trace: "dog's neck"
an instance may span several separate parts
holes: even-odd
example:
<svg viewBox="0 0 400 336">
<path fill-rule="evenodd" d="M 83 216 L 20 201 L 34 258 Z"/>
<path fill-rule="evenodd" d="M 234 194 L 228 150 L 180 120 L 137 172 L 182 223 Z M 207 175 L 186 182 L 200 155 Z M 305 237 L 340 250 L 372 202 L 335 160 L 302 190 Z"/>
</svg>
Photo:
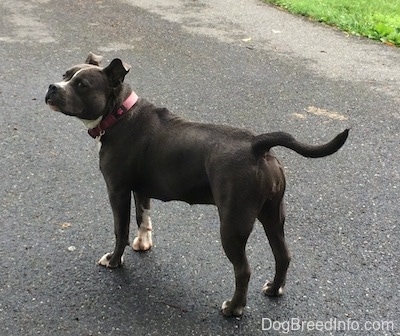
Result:
<svg viewBox="0 0 400 336">
<path fill-rule="evenodd" d="M 106 116 L 102 116 L 95 120 L 86 120 L 80 119 L 85 125 L 88 129 L 88 132 L 91 137 L 96 138 L 100 137 L 104 134 L 106 130 L 112 126 L 127 112 L 135 105 L 138 99 L 137 94 L 132 90 L 130 94 L 121 105 Z"/>
<path fill-rule="evenodd" d="M 101 121 L 103 118 L 103 116 L 101 116 L 95 120 L 91 120 L 83 119 L 79 118 L 79 120 L 81 120 L 87 129 L 95 128 Z"/>
</svg>

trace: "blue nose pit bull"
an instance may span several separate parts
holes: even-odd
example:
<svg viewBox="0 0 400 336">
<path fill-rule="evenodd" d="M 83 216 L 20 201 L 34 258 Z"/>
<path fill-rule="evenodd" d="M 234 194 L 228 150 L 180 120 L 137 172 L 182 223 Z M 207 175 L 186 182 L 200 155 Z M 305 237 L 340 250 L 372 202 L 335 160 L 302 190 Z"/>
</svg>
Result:
<svg viewBox="0 0 400 336">
<path fill-rule="evenodd" d="M 276 272 L 274 279 L 264 285 L 263 291 L 266 295 L 277 296 L 283 293 L 290 256 L 284 237 L 284 226 L 285 214 L 283 198 L 285 189 L 285 178 L 283 168 L 271 149 L 275 146 L 284 146 L 305 157 L 317 158 L 331 155 L 340 149 L 348 137 L 348 129 L 338 135 L 328 143 L 318 146 L 305 145 L 295 140 L 290 134 L 279 132 L 256 135 L 249 131 L 226 126 L 191 122 L 183 119 L 164 108 L 158 108 L 143 98 L 139 98 L 123 80 L 131 67 L 116 58 L 106 67 L 99 67 L 101 57 L 90 53 L 85 63 L 74 66 L 67 70 L 62 81 L 49 86 L 45 100 L 51 109 L 79 118 L 88 127 L 90 135 L 101 142 L 100 154 L 100 168 L 106 183 L 113 214 L 116 240 L 114 251 L 106 254 L 99 260 L 99 264 L 111 268 L 120 266 L 125 248 L 129 241 L 129 231 L 132 194 L 135 202 L 138 233 L 131 247 L 136 251 L 145 251 L 152 247 L 152 226 L 150 218 L 150 198 L 166 201 L 178 200 L 193 204 L 213 204 L 217 206 L 220 220 L 220 231 L 223 248 L 234 269 L 236 286 L 233 297 L 222 304 L 222 313 L 226 316 L 239 316 L 243 314 L 251 271 L 246 257 L 245 246 L 257 218 L 263 225 L 275 258 Z"/>
</svg>

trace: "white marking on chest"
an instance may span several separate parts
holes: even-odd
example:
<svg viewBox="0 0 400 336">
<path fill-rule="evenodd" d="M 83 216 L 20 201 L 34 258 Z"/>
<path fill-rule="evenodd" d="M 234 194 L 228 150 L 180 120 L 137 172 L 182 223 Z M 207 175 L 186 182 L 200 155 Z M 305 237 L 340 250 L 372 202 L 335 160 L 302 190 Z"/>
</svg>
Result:
<svg viewBox="0 0 400 336">
<path fill-rule="evenodd" d="M 99 153 L 100 153 L 100 152 L 102 145 L 100 138 L 97 142 L 97 149 Z"/>
<path fill-rule="evenodd" d="M 78 118 L 79 120 L 83 122 L 87 129 L 91 129 L 96 127 L 97 126 L 98 126 L 101 121 L 103 117 L 101 116 L 95 120 L 90 120 L 82 119 Z M 98 152 L 100 152 L 102 144 L 100 138 L 101 137 L 97 137 L 97 148 Z"/>
</svg>

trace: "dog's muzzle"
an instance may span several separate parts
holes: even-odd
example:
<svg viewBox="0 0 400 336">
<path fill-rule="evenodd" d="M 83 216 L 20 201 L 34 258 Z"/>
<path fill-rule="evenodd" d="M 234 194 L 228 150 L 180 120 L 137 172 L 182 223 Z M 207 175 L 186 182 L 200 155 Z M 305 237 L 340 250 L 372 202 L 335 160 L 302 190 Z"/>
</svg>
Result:
<svg viewBox="0 0 400 336">
<path fill-rule="evenodd" d="M 46 93 L 45 99 L 45 103 L 48 104 L 51 102 L 52 98 L 57 92 L 59 88 L 56 84 L 50 84 L 48 89 Z"/>
<path fill-rule="evenodd" d="M 55 103 L 55 98 L 60 87 L 59 86 L 55 84 L 50 84 L 45 96 L 45 102 L 52 110 L 59 111 L 59 109 Z"/>
</svg>

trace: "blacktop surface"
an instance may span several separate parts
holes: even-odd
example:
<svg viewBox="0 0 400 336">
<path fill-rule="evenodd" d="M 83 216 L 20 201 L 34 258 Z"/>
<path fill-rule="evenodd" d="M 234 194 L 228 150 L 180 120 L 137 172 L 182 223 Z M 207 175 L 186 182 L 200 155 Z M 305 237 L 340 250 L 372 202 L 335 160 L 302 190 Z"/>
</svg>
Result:
<svg viewBox="0 0 400 336">
<path fill-rule="evenodd" d="M 0 277 L 0 335 L 250 335 L 400 335 L 399 237 L 400 197 L 400 50 L 380 43 L 357 37 L 288 13 L 255 0 L 109 0 L 87 1 L 11 0 L 0 4 L 0 180 L 0 254 L 2 270 Z M 153 201 L 152 208 L 155 247 L 148 253 L 136 253 L 127 247 L 124 267 L 116 270 L 104 269 L 95 263 L 103 254 L 112 250 L 114 242 L 112 216 L 103 179 L 99 171 L 96 142 L 88 136 L 82 122 L 50 111 L 44 103 L 44 95 L 49 84 L 60 80 L 66 68 L 84 61 L 89 51 L 104 55 L 105 64 L 117 56 L 133 66 L 126 79 L 138 94 L 191 120 L 226 124 L 250 129 L 258 133 L 281 130 L 289 132 L 303 142 L 316 143 L 327 141 L 345 128 L 352 127 L 346 146 L 335 155 L 319 160 L 305 159 L 286 149 L 276 149 L 286 168 L 288 182 L 286 236 L 293 258 L 289 270 L 285 296 L 272 300 L 261 293 L 262 284 L 274 273 L 273 257 L 261 226 L 257 224 L 248 244 L 249 260 L 253 270 L 245 315 L 240 319 L 226 319 L 219 312 L 221 303 L 232 295 L 234 282 L 232 268 L 221 247 L 217 212 L 215 207 Z"/>
</svg>

